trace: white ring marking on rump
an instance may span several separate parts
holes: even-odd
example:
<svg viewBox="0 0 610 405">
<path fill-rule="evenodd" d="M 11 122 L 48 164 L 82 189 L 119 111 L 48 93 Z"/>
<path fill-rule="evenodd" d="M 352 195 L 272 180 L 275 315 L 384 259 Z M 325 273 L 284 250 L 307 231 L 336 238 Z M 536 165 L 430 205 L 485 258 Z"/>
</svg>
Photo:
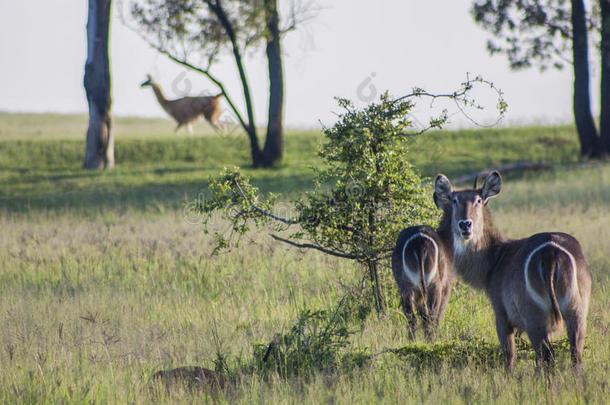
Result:
<svg viewBox="0 0 610 405">
<path fill-rule="evenodd" d="M 568 250 L 553 241 L 549 241 L 540 245 L 530 252 L 530 253 L 526 259 L 524 267 L 524 275 L 527 291 L 536 304 L 542 309 L 546 311 L 550 310 L 551 303 L 550 302 L 550 297 L 542 296 L 532 287 L 529 280 L 528 271 L 529 264 L 533 255 L 543 248 L 550 245 L 558 249 L 567 255 L 571 263 L 572 275 L 572 281 L 570 290 L 568 294 L 560 300 L 560 306 L 562 310 L 567 304 L 569 304 L 577 287 L 576 274 L 576 266 L 574 257 Z"/>
<path fill-rule="evenodd" d="M 425 282 L 427 287 L 436 274 L 438 262 L 438 254 L 439 256 L 438 246 L 435 240 L 429 236 L 423 233 L 419 232 L 413 235 L 404 243 L 402 251 L 402 257 L 403 271 L 405 275 L 412 284 L 416 286 L 420 286 L 420 271 L 416 269 L 411 269 L 406 265 L 405 260 L 405 253 L 407 246 L 410 242 L 416 238 L 421 237 L 425 238 L 431 241 L 435 249 L 434 264 L 429 274 L 426 278 Z"/>
</svg>

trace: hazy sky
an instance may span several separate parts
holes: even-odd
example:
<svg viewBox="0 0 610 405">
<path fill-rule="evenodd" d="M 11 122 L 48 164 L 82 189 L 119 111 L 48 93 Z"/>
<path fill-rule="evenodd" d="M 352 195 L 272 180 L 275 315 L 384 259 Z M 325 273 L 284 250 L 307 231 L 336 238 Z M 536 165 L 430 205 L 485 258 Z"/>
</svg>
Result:
<svg viewBox="0 0 610 405">
<path fill-rule="evenodd" d="M 539 72 L 535 69 L 511 73 L 503 56 L 490 57 L 484 49 L 488 34 L 474 24 L 469 13 L 470 1 L 443 0 L 317 0 L 322 9 L 318 17 L 301 30 L 289 34 L 284 41 L 286 82 L 286 123 L 293 127 L 317 127 L 319 119 L 326 124 L 333 122 L 336 105 L 333 97 L 337 96 L 366 101 L 371 87 L 378 91 L 389 89 L 392 94 L 400 96 L 416 85 L 437 93 L 452 90 L 471 73 L 482 74 L 503 90 L 509 106 L 506 123 L 567 122 L 571 120 L 571 70 Z M 87 106 L 82 83 L 86 46 L 87 1 L 69 0 L 2 1 L 0 7 L 0 110 L 46 112 L 87 112 Z M 152 73 L 170 97 L 183 96 L 187 88 L 193 94 L 215 89 L 205 79 L 174 64 L 156 53 L 134 33 L 121 24 L 115 6 L 111 29 L 111 60 L 114 115 L 165 116 L 150 90 L 138 87 L 148 73 Z M 264 52 L 247 57 L 247 69 L 254 95 L 256 120 L 264 123 L 266 112 L 267 76 Z M 226 58 L 212 70 L 226 82 L 234 99 L 240 100 L 241 90 L 231 59 Z M 592 92 L 596 113 L 598 80 L 594 77 Z M 455 117 L 457 125 L 467 125 L 467 121 Z"/>
</svg>

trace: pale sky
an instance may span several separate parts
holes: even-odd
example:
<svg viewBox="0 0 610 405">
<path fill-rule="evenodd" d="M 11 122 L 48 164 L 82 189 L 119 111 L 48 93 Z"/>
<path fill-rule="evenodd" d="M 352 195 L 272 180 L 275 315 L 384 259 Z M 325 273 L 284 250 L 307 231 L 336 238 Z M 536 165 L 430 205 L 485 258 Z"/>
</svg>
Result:
<svg viewBox="0 0 610 405">
<path fill-rule="evenodd" d="M 475 25 L 469 13 L 470 0 L 317 0 L 323 11 L 303 29 L 289 34 L 284 41 L 286 84 L 286 122 L 289 127 L 319 127 L 319 122 L 332 125 L 337 109 L 333 96 L 346 97 L 364 103 L 369 95 L 369 81 L 378 92 L 388 89 L 394 95 L 406 94 L 414 85 L 433 92 L 451 91 L 470 74 L 481 74 L 503 90 L 510 108 L 503 124 L 562 123 L 571 121 L 572 74 L 569 67 L 563 71 L 548 70 L 542 74 L 535 69 L 511 73 L 503 56 L 490 57 L 485 48 L 488 34 Z M 33 112 L 85 113 L 87 105 L 82 82 L 86 53 L 86 36 L 87 0 L 52 0 L 15 1 L 1 0 L 0 8 L 0 111 Z M 155 77 L 169 97 L 181 97 L 189 87 L 192 96 L 215 88 L 204 78 L 176 65 L 154 51 L 134 33 L 122 25 L 115 6 L 111 29 L 111 59 L 113 111 L 116 116 L 166 116 L 157 103 L 150 88 L 142 89 L 138 86 L 149 72 Z M 267 107 L 266 62 L 263 51 L 247 57 L 246 66 L 254 96 L 256 121 L 264 124 Z M 241 89 L 231 58 L 226 58 L 211 70 L 225 82 L 234 99 L 242 106 Z M 593 65 L 592 90 L 594 113 L 599 112 L 597 68 Z M 467 120 L 454 117 L 455 126 L 468 126 Z M 490 111 L 483 121 L 492 117 Z"/>
</svg>

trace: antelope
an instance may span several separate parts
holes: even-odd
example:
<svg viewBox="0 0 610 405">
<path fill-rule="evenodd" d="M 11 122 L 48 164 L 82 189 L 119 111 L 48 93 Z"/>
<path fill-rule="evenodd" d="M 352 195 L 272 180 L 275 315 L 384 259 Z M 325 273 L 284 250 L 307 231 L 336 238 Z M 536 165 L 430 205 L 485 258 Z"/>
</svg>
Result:
<svg viewBox="0 0 610 405">
<path fill-rule="evenodd" d="M 494 311 L 497 334 L 502 348 L 507 371 L 512 372 L 515 361 L 515 330 L 526 332 L 536 353 L 536 369 L 543 365 L 547 371 L 554 364 L 554 354 L 548 336 L 565 324 L 570 344 L 572 364 L 578 373 L 582 367 L 582 354 L 586 332 L 586 323 L 591 287 L 591 277 L 579 243 L 572 235 L 556 232 L 538 233 L 527 238 L 516 240 L 507 240 L 495 228 L 490 214 L 486 207 L 490 199 L 500 193 L 502 180 L 499 172 L 493 171 L 486 178 L 482 188 L 456 191 L 446 176 L 439 174 L 435 182 L 436 197 L 441 200 L 444 213 L 438 232 L 448 234 L 453 251 L 453 267 L 465 282 L 486 292 Z"/>
<path fill-rule="evenodd" d="M 219 130 L 218 121 L 221 111 L 219 99 L 224 93 L 220 93 L 214 96 L 187 97 L 171 100 L 167 99 L 159 85 L 152 79 L 150 75 L 147 75 L 147 80 L 142 83 L 141 87 L 151 86 L 159 103 L 162 107 L 177 123 L 175 133 L 181 127 L 186 125 L 190 134 L 192 134 L 191 123 L 197 119 L 202 114 L 214 129 Z"/>
<path fill-rule="evenodd" d="M 392 266 L 394 277 L 400 293 L 401 305 L 409 326 L 408 328 L 409 336 L 413 338 L 417 320 L 414 312 L 415 308 L 422 321 L 428 336 L 437 335 L 441 319 L 446 308 L 455 277 L 451 268 L 453 252 L 449 244 L 450 234 L 440 235 L 432 228 L 428 226 L 414 226 L 404 229 L 399 236 L 392 257 Z M 442 209 L 441 201 L 434 197 L 438 207 Z M 443 230 L 446 234 L 449 230 Z"/>
</svg>

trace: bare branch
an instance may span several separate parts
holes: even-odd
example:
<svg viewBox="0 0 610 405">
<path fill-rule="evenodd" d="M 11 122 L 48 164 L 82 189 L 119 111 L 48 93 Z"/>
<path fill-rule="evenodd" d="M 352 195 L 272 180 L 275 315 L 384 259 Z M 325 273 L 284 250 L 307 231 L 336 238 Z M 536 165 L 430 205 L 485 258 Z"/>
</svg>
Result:
<svg viewBox="0 0 610 405">
<path fill-rule="evenodd" d="M 288 18 L 288 22 L 285 26 L 281 27 L 279 31 L 281 35 L 285 34 L 296 29 L 299 25 L 304 24 L 314 19 L 322 9 L 322 7 L 314 1 L 308 1 L 304 2 L 300 0 L 292 0 L 290 11 Z"/>
<path fill-rule="evenodd" d="M 289 245 L 301 248 L 314 249 L 330 255 L 343 258 L 352 259 L 358 260 L 364 258 L 364 256 L 360 256 L 352 255 L 347 254 L 330 250 L 314 244 L 306 243 L 301 244 L 278 236 L 273 234 L 269 235 L 276 240 L 289 244 Z"/>
<path fill-rule="evenodd" d="M 393 100 L 394 103 L 415 97 L 427 97 L 431 99 L 431 106 L 435 100 L 441 98 L 453 100 L 460 113 L 476 126 L 483 127 L 492 127 L 498 124 L 503 117 L 506 104 L 504 100 L 502 91 L 491 82 L 486 80 L 479 76 L 471 79 L 469 74 L 467 74 L 467 80 L 462 84 L 463 88 L 452 93 L 442 93 L 438 94 L 430 93 L 420 88 L 416 88 L 410 93 Z M 473 104 L 475 103 L 466 96 L 472 90 L 475 83 L 479 83 L 487 86 L 497 94 L 499 110 L 499 115 L 497 119 L 494 123 L 486 125 L 479 123 L 469 115 L 461 104 L 482 108 Z M 439 127 L 439 123 L 431 123 L 430 126 L 413 133 L 404 133 L 405 136 L 417 136 L 422 134 L 432 128 Z M 449 117 L 445 116 L 441 121 L 443 122 Z"/>
<path fill-rule="evenodd" d="M 223 27 L 232 45 L 232 50 L 242 85 L 248 118 L 248 125 L 245 124 L 244 120 L 240 118 L 240 122 L 254 145 L 257 150 L 258 148 L 258 141 L 256 137 L 256 128 L 250 90 L 244 66 L 243 65 L 242 56 L 237 41 L 237 37 L 233 26 L 221 4 L 221 0 L 217 0 L 213 2 L 209 0 L 205 0 L 205 2 L 209 8 L 216 16 Z"/>
</svg>

